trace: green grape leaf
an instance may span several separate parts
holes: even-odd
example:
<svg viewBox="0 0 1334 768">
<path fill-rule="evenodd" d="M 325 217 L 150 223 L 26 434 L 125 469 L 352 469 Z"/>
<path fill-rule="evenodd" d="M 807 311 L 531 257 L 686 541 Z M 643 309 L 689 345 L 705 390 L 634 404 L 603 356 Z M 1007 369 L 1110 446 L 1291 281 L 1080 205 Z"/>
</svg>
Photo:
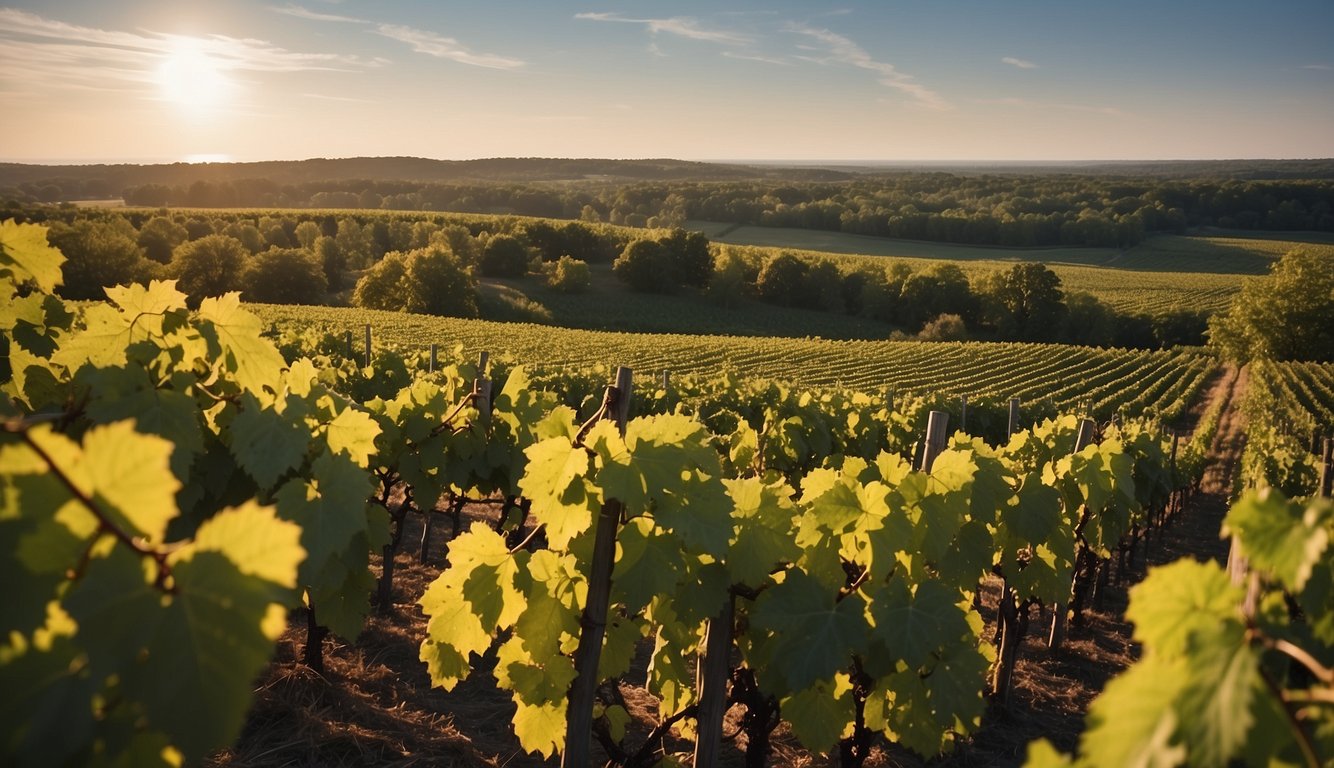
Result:
<svg viewBox="0 0 1334 768">
<path fill-rule="evenodd" d="M 689 482 L 678 481 L 681 493 L 663 494 L 658 497 L 652 513 L 658 524 L 676 534 L 688 551 L 720 557 L 726 553 L 733 529 L 730 516 L 731 506 L 723 485 L 717 478 L 694 476 Z"/>
<path fill-rule="evenodd" d="M 301 399 L 289 395 L 286 409 L 281 413 L 271 407 L 265 407 L 248 391 L 241 395 L 240 406 L 230 425 L 231 444 L 230 449 L 238 464 L 254 479 L 261 490 L 270 490 L 280 478 L 303 462 L 311 441 L 310 430 L 302 417 L 306 407 Z"/>
<path fill-rule="evenodd" d="M 9 273 L 17 284 L 32 280 L 41 292 L 50 294 L 62 283 L 62 265 L 67 259 L 59 250 L 49 245 L 47 238 L 47 228 L 41 225 L 21 223 L 8 219 L 0 222 L 0 274 Z"/>
<path fill-rule="evenodd" d="M 547 534 L 552 546 L 564 550 L 575 537 L 589 529 L 593 520 L 593 510 L 599 506 L 598 500 L 590 497 L 584 478 L 590 471 L 590 456 L 584 448 L 575 446 L 569 438 L 561 436 L 548 439 L 530 446 L 525 452 L 528 461 L 526 470 L 518 484 L 525 497 L 531 500 L 534 517 L 547 527 Z"/>
<path fill-rule="evenodd" d="M 791 725 L 793 732 L 805 747 L 813 751 L 825 751 L 852 731 L 854 716 L 854 703 L 851 695 L 852 687 L 849 676 L 839 672 L 832 681 L 823 680 L 782 700 L 781 711 L 783 719 Z"/>
<path fill-rule="evenodd" d="M 1313 502 L 1309 508 L 1288 500 L 1277 490 L 1266 488 L 1245 495 L 1231 507 L 1224 522 L 1224 535 L 1235 535 L 1240 542 L 1243 554 L 1250 560 L 1250 567 L 1271 573 L 1289 590 L 1300 592 L 1304 587 L 1316 564 L 1320 562 L 1329 544 L 1330 528 L 1323 524 L 1317 503 Z"/>
<path fill-rule="evenodd" d="M 637 651 L 638 642 L 644 637 L 638 622 L 630 618 L 614 615 L 609 617 L 604 637 L 604 642 L 598 665 L 598 680 L 617 679 L 627 674 L 630 669 Z M 578 627 L 577 616 L 573 626 Z"/>
<path fill-rule="evenodd" d="M 113 520 L 127 531 L 153 542 L 162 542 L 168 524 L 177 514 L 175 495 L 182 485 L 171 472 L 170 464 L 173 444 L 159 437 L 137 433 L 133 421 L 124 421 L 93 427 L 84 436 L 84 454 L 76 472 L 86 485 L 86 490 Z"/>
<path fill-rule="evenodd" d="M 1074 768 L 1075 764 L 1071 758 L 1058 750 L 1045 738 L 1029 743 L 1023 768 Z"/>
<path fill-rule="evenodd" d="M 199 318 L 207 323 L 201 329 L 205 336 L 218 346 L 228 370 L 233 372 L 237 383 L 244 389 L 257 392 L 266 387 L 277 393 L 279 376 L 286 364 L 284 358 L 270 341 L 262 337 L 263 325 L 258 317 L 241 308 L 239 293 L 229 293 L 221 297 L 204 298 L 198 310 Z"/>
<path fill-rule="evenodd" d="M 1040 476 L 1030 473 L 1025 477 L 1013 504 L 1000 508 L 1001 521 L 1020 542 L 1033 545 L 1044 544 L 1052 539 L 1064 521 L 1061 495 L 1055 488 L 1043 484 Z"/>
<path fill-rule="evenodd" d="M 224 554 L 242 574 L 259 578 L 285 590 L 293 590 L 297 585 L 298 570 L 307 553 L 300 545 L 301 531 L 296 525 L 278 518 L 274 508 L 249 501 L 239 507 L 224 509 L 203 523 L 196 533 L 193 546 L 195 552 L 218 552 Z"/>
<path fill-rule="evenodd" d="M 99 684 L 113 676 L 129 674 L 143 665 L 137 660 L 142 651 L 151 645 L 163 619 L 164 597 L 153 585 L 154 568 L 124 546 L 115 546 L 108 554 L 89 563 L 83 578 L 76 583 L 64 600 L 64 607 L 79 626 L 79 639 L 87 653 L 91 673 Z"/>
<path fill-rule="evenodd" d="M 0 645 L 0 689 L 6 693 L 0 697 L 0 748 L 6 756 L 6 765 L 18 768 L 45 768 L 52 765 L 77 764 L 73 757 L 94 737 L 96 725 L 91 700 L 101 686 L 95 684 L 89 675 L 79 671 L 81 651 L 72 640 L 74 624 L 52 604 L 51 619 L 43 630 L 36 633 L 32 643 L 22 643 L 17 647 Z"/>
<path fill-rule="evenodd" d="M 504 538 L 479 521 L 450 544 L 450 566 L 429 586 L 418 602 L 428 618 L 427 637 L 421 647 L 421 659 L 427 662 L 433 683 L 450 689 L 469 672 L 468 655 L 486 651 L 497 628 L 508 628 L 519 618 L 526 601 L 515 585 L 518 564 L 505 545 Z"/>
<path fill-rule="evenodd" d="M 341 411 L 327 426 L 326 439 L 330 449 L 335 453 L 345 453 L 360 466 L 367 466 L 369 457 L 375 453 L 375 438 L 380 434 L 380 426 L 372 417 L 361 411 L 348 407 Z"/>
<path fill-rule="evenodd" d="M 1172 768 L 1185 762 L 1186 750 L 1175 739 L 1178 723 L 1175 703 L 1187 684 L 1187 674 L 1182 660 L 1168 660 L 1153 656 L 1146 656 L 1120 675 L 1112 679 L 1103 691 L 1090 705 L 1084 734 L 1081 738 L 1081 751 L 1095 766 L 1142 766 L 1146 768 Z"/>
<path fill-rule="evenodd" d="M 779 681 L 782 687 L 773 689 L 775 693 L 800 691 L 823 679 L 831 679 L 834 674 L 848 665 L 851 655 L 865 651 L 869 633 L 864 601 L 857 592 L 839 601 L 816 580 L 802 570 L 788 570 L 784 582 L 765 591 L 756 601 L 750 615 L 752 633 L 769 634 L 772 647 L 769 669 L 761 670 L 765 676 Z"/>
<path fill-rule="evenodd" d="M 253 680 L 270 660 L 274 643 L 286 626 L 284 607 L 272 601 L 273 589 L 269 582 L 243 573 L 223 551 L 183 551 L 172 556 L 172 566 L 177 592 L 163 611 L 143 668 L 122 678 L 126 694 L 141 701 L 151 724 L 168 732 L 187 760 L 196 761 L 217 748 L 233 742 L 239 734 L 253 694 Z M 267 532 L 259 529 L 251 535 L 264 536 Z"/>
<path fill-rule="evenodd" d="M 137 367 L 84 369 L 88 374 L 80 377 L 80 381 L 87 384 L 95 395 L 86 408 L 87 415 L 93 422 L 105 424 L 133 418 L 137 432 L 161 436 L 174 444 L 171 464 L 173 472 L 177 477 L 188 477 L 193 458 L 204 451 L 204 440 L 199 417 L 199 407 L 192 396 L 179 391 L 155 388 L 146 370 Z"/>
<path fill-rule="evenodd" d="M 13 299 L 6 310 L 0 310 L 0 328 L 12 328 L 12 339 L 20 347 L 40 359 L 49 358 L 57 348 L 57 339 L 70 329 L 75 316 L 61 300 L 49 294 L 34 293 L 29 296 Z"/>
<path fill-rule="evenodd" d="M 1226 765 L 1246 744 L 1253 721 L 1252 706 L 1262 685 L 1257 653 L 1249 647 L 1244 636 L 1245 629 L 1238 623 L 1231 623 L 1221 630 L 1203 631 L 1192 634 L 1186 665 L 1189 673 L 1188 681 L 1181 693 L 1177 709 L 1182 739 L 1189 747 L 1192 762 L 1205 765 Z"/>
<path fill-rule="evenodd" d="M 1136 640 L 1145 644 L 1147 651 L 1175 658 L 1185 653 L 1191 636 L 1198 632 L 1218 632 L 1220 623 L 1240 621 L 1240 607 L 1243 597 L 1241 590 L 1232 584 L 1227 574 L 1214 562 L 1200 563 L 1187 558 L 1168 565 L 1152 569 L 1141 583 L 1132 588 L 1126 617 L 1135 624 L 1134 635 Z"/>
<path fill-rule="evenodd" d="M 882 643 L 889 658 L 901 658 L 912 670 L 920 669 L 934 658 L 941 648 L 971 638 L 972 633 L 964 610 L 957 604 L 960 599 L 959 592 L 935 580 L 924 581 L 912 592 L 904 579 L 891 579 L 870 606 L 875 638 Z M 871 655 L 883 661 L 876 653 Z"/>
<path fill-rule="evenodd" d="M 533 703 L 565 701 L 569 688 L 576 675 L 572 658 L 562 655 L 554 655 L 539 659 L 526 652 L 515 637 L 500 645 L 496 652 L 497 664 L 495 670 L 497 681 L 502 687 L 513 692 L 515 701 Z"/>
<path fill-rule="evenodd" d="M 734 506 L 734 537 L 725 560 L 732 582 L 757 587 L 769 579 L 770 573 L 782 564 L 795 560 L 801 553 L 793 538 L 793 508 L 786 490 L 767 485 L 757 478 L 724 481 Z"/>
<path fill-rule="evenodd" d="M 672 536 L 663 536 L 651 519 L 640 517 L 629 520 L 621 529 L 618 535 L 619 556 L 614 566 L 612 583 L 613 599 L 625 605 L 628 611 L 635 613 L 643 609 L 653 597 L 674 592 L 682 575 L 687 571 L 679 540 Z"/>
<path fill-rule="evenodd" d="M 547 702 L 534 705 L 519 701 L 513 720 L 513 725 L 521 746 L 527 751 L 540 753 L 544 758 L 549 758 L 564 747 L 566 720 L 566 701 Z"/>
<path fill-rule="evenodd" d="M 312 463 L 310 470 L 311 481 L 298 477 L 288 481 L 274 495 L 279 516 L 298 524 L 302 530 L 301 545 L 308 553 L 300 574 L 301 583 L 308 586 L 318 582 L 314 577 L 330 558 L 336 557 L 350 545 L 357 534 L 367 530 L 368 521 L 366 500 L 371 490 L 370 478 L 365 471 L 357 467 L 345 456 L 338 456 L 324 452 Z"/>
</svg>

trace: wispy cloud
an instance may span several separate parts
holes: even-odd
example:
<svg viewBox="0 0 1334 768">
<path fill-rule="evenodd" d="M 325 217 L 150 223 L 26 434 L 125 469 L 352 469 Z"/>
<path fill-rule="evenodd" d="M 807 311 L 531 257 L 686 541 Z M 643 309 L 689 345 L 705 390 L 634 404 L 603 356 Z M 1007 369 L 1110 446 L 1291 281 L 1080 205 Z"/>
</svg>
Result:
<svg viewBox="0 0 1334 768">
<path fill-rule="evenodd" d="M 747 61 L 751 61 L 782 66 L 791 66 L 793 63 L 778 58 L 765 56 L 756 54 L 741 53 L 731 50 L 721 51 L 721 56 L 728 58 Z"/>
<path fill-rule="evenodd" d="M 616 13 L 596 12 L 577 13 L 574 18 L 582 20 L 636 24 L 644 25 L 653 34 L 665 33 L 690 39 L 726 45 L 746 45 L 752 42 L 752 37 L 729 31 L 704 28 L 697 19 L 686 17 L 654 18 L 628 18 Z"/>
<path fill-rule="evenodd" d="M 210 67 L 219 72 L 248 72 L 357 71 L 381 65 L 384 61 L 334 53 L 313 53 L 294 51 L 257 39 L 212 35 L 196 37 L 145 30 L 131 31 L 108 30 L 71 24 L 16 9 L 0 9 L 0 67 L 8 76 L 41 82 L 45 88 L 149 91 L 158 78 L 157 73 L 168 60 L 184 51 L 206 59 Z"/>
<path fill-rule="evenodd" d="M 408 45 L 416 52 L 468 65 L 486 68 L 511 70 L 525 67 L 525 62 L 519 59 L 488 53 L 474 53 L 456 39 L 434 32 L 401 25 L 381 23 L 357 17 L 313 11 L 300 5 L 290 4 L 284 6 L 269 6 L 270 11 L 307 20 L 372 26 L 377 34 Z"/>
<path fill-rule="evenodd" d="M 367 20 L 349 16 L 317 12 L 295 4 L 290 4 L 285 6 L 269 6 L 268 9 L 277 13 L 307 20 L 341 23 L 362 24 L 372 23 Z"/>
<path fill-rule="evenodd" d="M 522 68 L 526 65 L 523 60 L 487 53 L 473 53 L 455 39 L 433 32 L 400 25 L 380 24 L 376 26 L 376 33 L 409 45 L 416 52 L 472 66 L 495 69 L 510 70 Z"/>
<path fill-rule="evenodd" d="M 800 46 L 805 50 L 824 54 L 820 56 L 804 56 L 800 58 L 822 64 L 839 63 L 871 71 L 876 75 L 879 83 L 908 95 L 919 105 L 934 109 L 949 109 L 950 105 L 936 92 L 916 81 L 914 77 L 898 71 L 893 64 L 876 60 L 851 39 L 828 30 L 795 23 L 788 26 L 788 30 L 816 41 L 821 45 Z"/>
<path fill-rule="evenodd" d="M 1000 62 L 1022 69 L 1035 69 L 1039 67 L 1036 63 L 1023 59 L 1008 56 L 1002 58 Z"/>
<path fill-rule="evenodd" d="M 1329 71 L 1334 70 L 1334 65 L 1326 64 L 1308 64 L 1303 66 L 1300 68 L 1306 70 L 1325 71 Z"/>
</svg>

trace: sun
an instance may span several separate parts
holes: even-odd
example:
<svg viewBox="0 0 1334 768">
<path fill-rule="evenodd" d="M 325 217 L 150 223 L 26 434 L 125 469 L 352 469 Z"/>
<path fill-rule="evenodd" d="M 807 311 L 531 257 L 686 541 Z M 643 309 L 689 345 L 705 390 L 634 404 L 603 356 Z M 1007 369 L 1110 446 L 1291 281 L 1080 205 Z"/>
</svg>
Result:
<svg viewBox="0 0 1334 768">
<path fill-rule="evenodd" d="M 188 111 L 199 112 L 222 106 L 229 100 L 235 85 L 226 74 L 224 63 L 206 51 L 206 41 L 195 38 L 181 37 L 175 39 L 172 49 L 164 58 L 157 72 L 157 83 L 162 99 Z"/>
</svg>

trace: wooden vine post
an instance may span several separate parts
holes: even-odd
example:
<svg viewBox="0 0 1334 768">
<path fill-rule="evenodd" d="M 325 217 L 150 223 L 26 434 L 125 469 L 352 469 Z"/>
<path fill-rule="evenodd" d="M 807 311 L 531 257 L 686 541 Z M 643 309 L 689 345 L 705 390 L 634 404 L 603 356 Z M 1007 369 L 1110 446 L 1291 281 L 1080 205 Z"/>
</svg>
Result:
<svg viewBox="0 0 1334 768">
<path fill-rule="evenodd" d="M 1012 396 L 1009 400 L 1008 422 L 1007 435 L 1012 435 L 1019 431 L 1020 403 L 1020 398 Z"/>
<path fill-rule="evenodd" d="M 438 344 L 433 342 L 430 346 L 429 362 L 428 367 L 428 373 L 434 373 L 437 367 L 438 361 Z"/>
<path fill-rule="evenodd" d="M 961 415 L 959 429 L 967 434 L 968 397 L 967 395 L 960 395 Z"/>
<path fill-rule="evenodd" d="M 735 596 L 729 592 L 719 613 L 709 620 L 706 632 L 705 651 L 697 666 L 697 688 L 699 699 L 697 714 L 698 728 L 693 765 L 701 768 L 717 765 L 721 750 L 724 719 L 727 709 L 727 688 L 730 671 L 730 652 L 733 639 Z"/>
<path fill-rule="evenodd" d="M 364 334 L 364 356 L 365 366 L 370 367 L 372 360 L 372 327 L 369 323 L 365 325 Z"/>
<path fill-rule="evenodd" d="M 1330 498 L 1334 493 L 1334 439 L 1326 437 L 1323 442 L 1321 473 L 1319 488 L 1319 495 L 1325 498 Z"/>
<path fill-rule="evenodd" d="M 945 448 L 948 438 L 946 431 L 948 422 L 948 413 L 934 410 L 929 413 L 927 429 L 921 461 L 919 469 L 924 472 L 929 472 L 936 458 Z"/>
<path fill-rule="evenodd" d="M 619 501 L 610 498 L 603 505 L 594 523 L 594 547 L 586 602 L 581 618 L 581 631 L 575 657 L 576 677 L 570 688 L 567 713 L 566 741 L 562 762 L 563 768 L 583 768 L 589 764 L 591 731 L 598 678 L 598 667 L 606 627 L 617 534 L 623 509 Z M 619 367 L 614 385 L 608 388 L 608 398 L 611 409 L 609 416 L 615 419 L 619 430 L 624 434 L 629 413 L 632 378 L 631 368 Z"/>
<path fill-rule="evenodd" d="M 1055 604 L 1048 640 L 1049 650 L 1054 652 L 1062 646 L 1066 634 L 1067 618 L 1067 602 L 1059 602 Z M 1077 453 L 1088 445 L 1092 443 L 1095 435 L 1096 425 L 1092 419 L 1085 418 L 1081 420 L 1074 447 L 1072 453 Z"/>
</svg>

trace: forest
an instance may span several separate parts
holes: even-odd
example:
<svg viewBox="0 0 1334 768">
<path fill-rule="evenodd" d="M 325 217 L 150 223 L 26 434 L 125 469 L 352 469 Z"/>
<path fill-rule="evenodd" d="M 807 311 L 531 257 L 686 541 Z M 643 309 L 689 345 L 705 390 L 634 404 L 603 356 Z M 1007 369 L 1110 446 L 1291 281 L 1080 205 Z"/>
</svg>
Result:
<svg viewBox="0 0 1334 768">
<path fill-rule="evenodd" d="M 1019 247 L 1064 246 L 1130 247 L 1152 233 L 1181 233 L 1199 227 L 1252 231 L 1334 231 L 1334 178 L 1328 163 L 1317 161 L 1100 165 L 1096 166 L 972 167 L 898 169 L 835 167 L 786 168 L 663 161 L 619 161 L 512 159 L 447 163 L 406 158 L 358 159 L 342 161 L 146 166 L 73 166 L 61 167 L 0 165 L 0 200 L 10 205 L 85 199 L 120 199 L 132 206 L 376 209 L 522 215 L 654 228 L 680 226 L 690 220 L 833 231 L 872 236 L 962 244 Z"/>
</svg>

